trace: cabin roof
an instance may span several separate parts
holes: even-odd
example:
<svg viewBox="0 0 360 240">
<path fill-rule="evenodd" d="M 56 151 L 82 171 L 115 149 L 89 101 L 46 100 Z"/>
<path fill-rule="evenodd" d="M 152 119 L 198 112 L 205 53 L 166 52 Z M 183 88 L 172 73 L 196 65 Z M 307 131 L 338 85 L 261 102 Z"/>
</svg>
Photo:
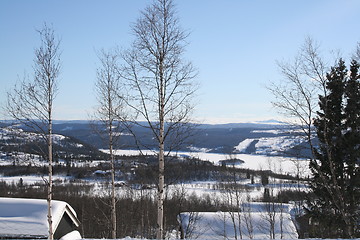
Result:
<svg viewBox="0 0 360 240">
<path fill-rule="evenodd" d="M 8 198 L 0 198 L 0 237 L 23 237 L 46 238 L 48 237 L 47 206 L 47 201 L 43 199 Z M 79 226 L 79 221 L 73 208 L 67 203 L 62 201 L 52 200 L 52 212 L 53 228 L 55 232 L 65 212 L 76 226 Z"/>
<path fill-rule="evenodd" d="M 244 239 L 269 239 L 270 229 L 271 228 L 268 210 L 270 210 L 272 217 L 273 215 L 274 231 L 275 238 L 293 239 L 297 239 L 298 237 L 297 231 L 289 211 L 291 207 L 287 204 L 271 204 L 272 208 L 267 210 L 269 204 L 261 203 L 246 203 L 241 207 L 241 211 L 237 212 L 186 212 L 180 213 L 178 219 L 181 225 L 184 234 L 192 234 L 185 237 L 205 239 L 218 239 L 225 236 L 229 239 L 234 239 L 235 233 L 239 238 L 239 230 L 241 230 L 243 240 Z M 237 233 L 234 229 L 234 223 L 236 225 Z"/>
</svg>

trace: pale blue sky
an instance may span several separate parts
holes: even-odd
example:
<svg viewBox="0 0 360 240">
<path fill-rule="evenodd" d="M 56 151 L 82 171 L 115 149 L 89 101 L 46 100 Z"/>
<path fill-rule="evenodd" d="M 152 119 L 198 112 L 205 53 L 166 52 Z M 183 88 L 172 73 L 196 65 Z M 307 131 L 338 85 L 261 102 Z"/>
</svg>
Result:
<svg viewBox="0 0 360 240">
<path fill-rule="evenodd" d="M 360 1 L 356 0 L 187 0 L 176 0 L 181 26 L 191 32 L 187 49 L 186 58 L 192 61 L 199 71 L 197 79 L 201 86 L 198 93 L 195 115 L 197 119 L 206 122 L 242 122 L 278 118 L 276 112 L 271 106 L 272 97 L 264 87 L 268 82 L 281 80 L 275 60 L 292 59 L 308 35 L 320 42 L 324 51 L 340 49 L 345 58 L 349 58 L 360 39 L 359 25 L 360 21 Z M 31 76 L 35 48 L 39 46 L 39 37 L 35 30 L 41 28 L 44 22 L 53 25 L 57 35 L 61 37 L 62 61 L 62 69 L 59 93 L 56 99 L 55 119 L 86 119 L 96 103 L 94 92 L 95 73 L 98 62 L 96 51 L 102 48 L 120 47 L 127 48 L 132 40 L 130 24 L 138 18 L 140 10 L 149 4 L 150 0 L 75 0 L 52 1 L 46 0 L 1 0 L 0 5 L 0 104 L 4 104 L 6 93 L 25 72 Z"/>
</svg>

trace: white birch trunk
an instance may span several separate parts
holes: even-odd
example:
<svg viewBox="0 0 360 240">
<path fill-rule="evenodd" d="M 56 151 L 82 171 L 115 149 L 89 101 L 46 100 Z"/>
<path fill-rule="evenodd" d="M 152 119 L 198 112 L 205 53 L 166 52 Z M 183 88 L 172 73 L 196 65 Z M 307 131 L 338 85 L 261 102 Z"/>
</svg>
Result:
<svg viewBox="0 0 360 240">
<path fill-rule="evenodd" d="M 49 114 L 49 118 L 48 142 L 48 175 L 49 173 L 48 180 L 48 187 L 47 196 L 48 210 L 48 214 L 47 219 L 48 217 L 49 233 L 49 239 L 52 240 L 53 240 L 54 236 L 53 228 L 52 221 L 53 223 L 52 216 L 52 208 L 51 204 L 52 198 L 52 153 L 52 126 L 51 113 L 51 109 L 50 107 Z"/>
<path fill-rule="evenodd" d="M 109 131 L 109 144 L 111 163 L 111 210 L 112 230 L 112 238 L 115 239 L 116 237 L 116 231 L 117 231 L 116 227 L 117 223 L 116 214 L 116 207 L 115 188 L 115 167 L 113 151 L 113 147 L 112 130 L 112 125 L 110 122 Z"/>
</svg>

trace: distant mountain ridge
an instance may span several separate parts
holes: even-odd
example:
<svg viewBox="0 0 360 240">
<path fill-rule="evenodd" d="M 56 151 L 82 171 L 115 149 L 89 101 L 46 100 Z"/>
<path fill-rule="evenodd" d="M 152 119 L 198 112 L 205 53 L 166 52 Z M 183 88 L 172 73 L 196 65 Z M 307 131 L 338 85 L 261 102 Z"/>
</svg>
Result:
<svg viewBox="0 0 360 240">
<path fill-rule="evenodd" d="M 213 124 L 199 124 L 200 127 L 213 128 L 271 128 L 276 126 L 281 127 L 289 127 L 288 124 L 285 123 L 280 121 L 274 120 L 269 120 L 265 121 L 252 122 L 238 123 L 233 123 Z"/>
<path fill-rule="evenodd" d="M 282 122 L 274 120 L 257 122 L 218 124 L 196 124 L 196 132 L 187 143 L 180 146 L 179 151 L 203 151 L 228 154 L 233 153 L 238 153 L 287 156 L 308 156 L 310 153 L 306 146 L 306 143 L 301 136 L 301 132 L 297 129 Z M 70 137 L 73 139 L 78 139 L 80 143 L 85 143 L 97 149 L 108 149 L 107 142 L 101 139 L 94 131 L 88 121 L 82 120 L 71 120 L 67 121 L 61 120 L 54 120 L 53 133 Z M 133 136 L 129 133 L 121 134 L 120 143 L 116 148 L 123 149 L 137 149 Z M 154 143 L 151 132 L 134 126 L 133 131 L 149 146 Z M 3 125 L 10 125 L 10 122 L 1 121 Z M 25 128 L 23 125 L 19 127 Z"/>
</svg>

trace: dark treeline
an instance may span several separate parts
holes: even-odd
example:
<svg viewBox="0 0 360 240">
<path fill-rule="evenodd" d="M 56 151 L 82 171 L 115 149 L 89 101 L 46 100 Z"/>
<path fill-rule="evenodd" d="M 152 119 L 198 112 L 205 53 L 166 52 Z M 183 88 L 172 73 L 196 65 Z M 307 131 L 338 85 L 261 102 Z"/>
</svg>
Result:
<svg viewBox="0 0 360 240">
<path fill-rule="evenodd" d="M 75 210 L 81 223 L 79 230 L 84 238 L 110 238 L 110 209 L 109 205 L 111 200 L 110 196 L 97 196 L 89 194 L 93 190 L 93 186 L 89 185 L 68 184 L 66 185 L 54 185 L 54 199 L 65 201 L 71 205 Z M 120 238 L 128 236 L 150 238 L 154 238 L 156 229 L 156 203 L 154 199 L 154 193 L 145 190 L 141 191 L 133 191 L 131 188 L 124 190 L 125 193 L 123 197 L 117 199 L 117 223 L 118 233 Z M 212 198 L 208 195 L 200 197 L 192 195 L 186 199 L 182 188 L 165 198 L 165 227 L 167 231 L 178 229 L 177 215 L 181 212 L 188 211 L 215 211 L 228 209 L 219 203 L 221 202 Z M 7 184 L 4 182 L 0 182 L 0 196 L 5 197 L 42 198 L 46 198 L 46 190 L 45 186 L 41 187 L 27 186 L 20 183 Z"/>
</svg>

